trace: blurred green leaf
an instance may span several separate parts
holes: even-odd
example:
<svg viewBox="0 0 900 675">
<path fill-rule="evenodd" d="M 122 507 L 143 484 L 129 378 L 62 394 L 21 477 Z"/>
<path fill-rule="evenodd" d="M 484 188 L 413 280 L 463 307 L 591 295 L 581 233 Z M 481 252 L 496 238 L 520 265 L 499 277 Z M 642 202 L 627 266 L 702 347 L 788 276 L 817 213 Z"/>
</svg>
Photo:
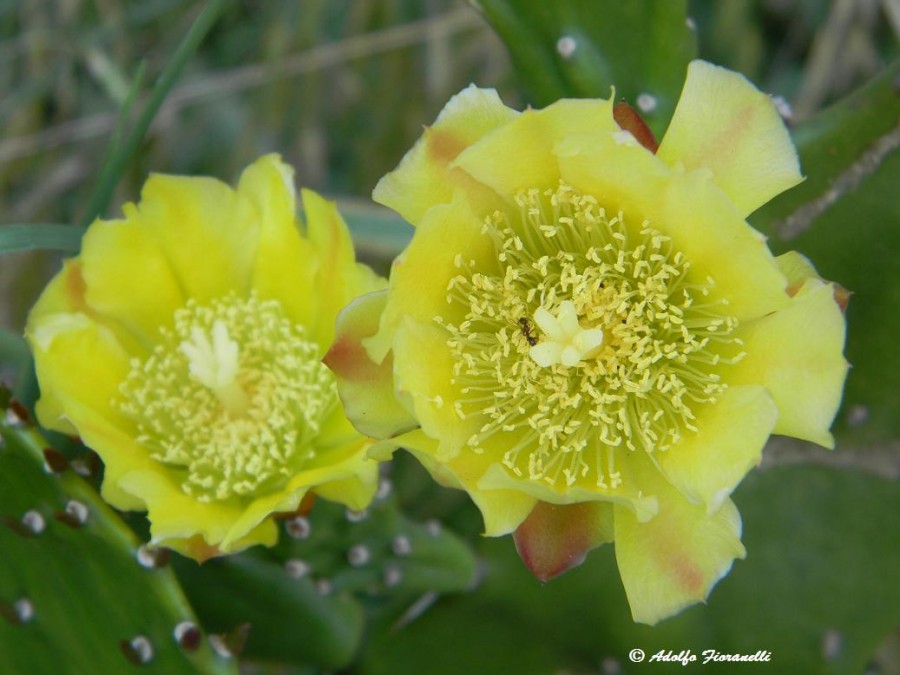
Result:
<svg viewBox="0 0 900 675">
<path fill-rule="evenodd" d="M 709 624 L 715 627 L 716 642 L 736 651 L 766 649 L 774 653 L 769 671 L 838 674 L 863 672 L 870 657 L 889 632 L 900 627 L 900 522 L 894 515 L 900 512 L 900 492 L 895 481 L 851 471 L 809 465 L 777 468 L 750 475 L 735 498 L 744 520 L 744 542 L 749 555 L 714 592 L 706 612 Z"/>
<path fill-rule="evenodd" d="M 245 554 L 206 562 L 201 566 L 180 557 L 173 562 L 190 600 L 207 628 L 213 631 L 227 632 L 244 623 L 251 625 L 244 655 L 255 660 L 309 664 L 332 668 L 347 664 L 354 654 L 362 637 L 363 609 L 347 594 L 322 595 L 310 579 L 294 579 L 287 574 L 283 566 L 275 562 Z"/>
<path fill-rule="evenodd" d="M 4 328 L 0 326 L 0 376 L 7 375 L 12 375 L 14 384 L 18 385 L 26 380 L 32 364 L 30 351 L 24 337 L 17 333 Z"/>
<path fill-rule="evenodd" d="M 28 364 L 30 353 L 27 343 L 21 335 L 7 329 L 0 327 L 0 363 L 5 363 L 24 368 Z"/>
<path fill-rule="evenodd" d="M 131 92 L 137 89 L 133 84 L 129 85 L 125 76 L 115 62 L 106 51 L 96 46 L 89 45 L 84 48 L 84 58 L 89 72 L 106 92 L 111 99 L 120 105 L 124 104 L 129 97 L 133 100 L 134 96 Z"/>
<path fill-rule="evenodd" d="M 840 442 L 853 445 L 874 444 L 900 436 L 900 356 L 894 340 L 900 328 L 900 229 L 900 201 L 895 197 L 900 178 L 900 59 L 862 89 L 795 129 L 802 167 L 808 180 L 781 196 L 755 214 L 751 222 L 770 235 L 770 243 L 777 253 L 793 248 L 809 256 L 823 277 L 836 281 L 854 293 L 847 312 L 848 324 L 847 358 L 852 363 L 844 398 L 844 409 L 835 428 Z"/>
<path fill-rule="evenodd" d="M 141 636 L 148 640 L 153 653 L 140 672 L 165 674 L 188 673 L 236 673 L 233 663 L 216 656 L 202 640 L 194 652 L 180 647 L 172 632 L 183 621 L 197 622 L 169 568 L 146 569 L 137 561 L 138 542 L 117 516 L 100 499 L 94 490 L 69 468 L 56 476 L 45 471 L 42 451 L 46 443 L 31 426 L 13 423 L 1 409 L 0 434 L 6 446 L 0 444 L 0 651 L 0 672 L 56 675 L 73 672 L 124 673 L 133 667 L 125 653 L 133 648 L 125 646 Z"/>
<path fill-rule="evenodd" d="M 185 560 L 176 560 L 176 569 L 203 622 L 215 630 L 227 630 L 246 622 L 252 624 L 245 654 L 251 659 L 335 668 L 348 664 L 358 651 L 363 634 L 365 605 L 382 625 L 391 625 L 425 595 L 426 600 L 438 593 L 457 592 L 470 587 L 475 573 L 475 559 L 466 545 L 451 533 L 442 530 L 436 523 L 421 525 L 407 519 L 388 495 L 389 483 L 382 482 L 382 493 L 366 512 L 353 513 L 336 504 L 319 500 L 308 515 L 287 520 L 279 542 L 273 549 L 253 551 L 226 559 L 210 561 L 201 566 Z M 304 640 L 295 639 L 297 628 L 302 627 Z"/>
<path fill-rule="evenodd" d="M 399 633 L 371 637 L 359 671 L 371 675 L 423 672 L 438 675 L 466 672 L 515 672 L 521 675 L 547 675 L 558 672 L 673 672 L 674 663 L 630 665 L 627 652 L 640 647 L 649 657 L 661 650 L 690 650 L 699 657 L 706 648 L 725 653 L 772 652 L 770 663 L 741 664 L 755 672 L 820 674 L 861 673 L 873 651 L 900 620 L 900 525 L 893 515 L 900 510 L 900 493 L 893 482 L 870 475 L 811 466 L 775 468 L 749 476 L 735 497 L 744 518 L 744 541 L 749 553 L 712 592 L 708 605 L 699 605 L 653 627 L 632 623 L 611 546 L 592 552 L 585 564 L 544 585 L 533 579 L 519 559 L 509 538 L 484 540 L 480 548 L 485 572 L 482 584 L 469 595 L 444 598 Z M 704 665 L 703 673 L 735 673 L 734 663 Z"/>
<path fill-rule="evenodd" d="M 617 97 L 625 99 L 637 107 L 659 138 L 672 114 L 683 84 L 688 63 L 696 54 L 696 38 L 687 24 L 687 4 L 685 0 L 650 0 L 643 2 L 560 0 L 470 0 L 486 17 L 508 47 L 517 73 L 537 104 L 543 106 L 563 97 L 608 97 L 614 85 Z"/>
<path fill-rule="evenodd" d="M 806 178 L 804 182 L 776 198 L 753 214 L 750 222 L 760 230 L 776 234 L 782 240 L 796 236 L 815 225 L 816 216 L 827 211 L 828 206 L 853 193 L 863 178 L 878 166 L 879 142 L 892 144 L 890 137 L 898 128 L 900 117 L 900 58 L 865 85 L 839 102 L 792 129 L 792 135 L 800 156 L 801 168 Z M 869 154 L 870 163 L 855 166 Z M 891 151 L 885 145 L 883 151 Z M 893 141 L 895 149 L 899 143 Z M 853 174 L 846 175 L 852 168 Z"/>
<path fill-rule="evenodd" d="M 351 232 L 359 259 L 369 263 L 385 272 L 393 259 L 404 249 L 412 238 L 413 228 L 393 211 L 361 200 L 350 199 L 342 200 L 338 200 L 339 209 Z"/>
<path fill-rule="evenodd" d="M 80 248 L 81 240 L 86 228 L 60 224 L 11 224 L 0 226 L 0 254 L 27 250 L 44 249 L 58 250 L 66 252 L 77 252 Z"/>
</svg>

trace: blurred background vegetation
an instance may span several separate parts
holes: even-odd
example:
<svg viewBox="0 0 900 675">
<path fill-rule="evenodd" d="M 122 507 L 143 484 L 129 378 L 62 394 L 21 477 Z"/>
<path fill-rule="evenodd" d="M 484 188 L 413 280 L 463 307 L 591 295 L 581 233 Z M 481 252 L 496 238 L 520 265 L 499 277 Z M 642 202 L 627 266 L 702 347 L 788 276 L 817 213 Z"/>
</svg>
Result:
<svg viewBox="0 0 900 675">
<path fill-rule="evenodd" d="M 506 104 L 517 108 L 535 101 L 520 89 L 502 41 L 472 6 L 461 0 L 276 0 L 231 2 L 167 98 L 137 156 L 129 164 L 107 215 L 115 215 L 122 200 L 135 200 L 148 172 L 208 174 L 231 181 L 250 160 L 268 151 L 279 151 L 297 170 L 298 183 L 336 197 L 366 200 L 378 178 L 392 168 L 450 96 L 471 82 L 498 89 Z M 0 223 L 72 223 L 83 213 L 120 108 L 142 61 L 146 63 L 144 83 L 154 82 L 203 4 L 181 0 L 6 0 L 0 3 Z M 896 54 L 900 15 L 898 0 L 697 0 L 689 5 L 702 57 L 744 73 L 763 89 L 785 98 L 799 121 L 860 84 Z M 0 325 L 19 328 L 47 273 L 57 265 L 44 254 L 6 256 L 0 260 Z M 368 208 L 364 201 L 351 202 L 348 208 Z"/>
<path fill-rule="evenodd" d="M 900 178 L 895 127 L 898 121 L 900 0 L 711 0 L 629 2 L 464 0 L 237 0 L 229 2 L 163 104 L 134 158 L 128 163 L 105 214 L 113 217 L 124 200 L 136 200 L 148 172 L 208 174 L 233 182 L 241 169 L 264 152 L 277 151 L 297 169 L 297 182 L 337 199 L 359 237 L 361 256 L 383 270 L 408 234 L 395 218 L 366 201 L 377 179 L 394 166 L 451 95 L 470 83 L 496 88 L 509 106 L 543 105 L 561 95 L 609 95 L 608 75 L 621 73 L 616 92 L 632 99 L 643 89 L 635 72 L 660 85 L 659 109 L 648 117 L 659 135 L 679 89 L 685 61 L 693 54 L 744 73 L 762 89 L 779 97 L 799 142 L 808 183 L 755 215 L 754 223 L 773 236 L 773 248 L 807 251 L 823 273 L 857 292 L 850 310 L 850 359 L 856 366 L 839 420 L 839 451 L 809 467 L 807 447 L 778 439 L 767 450 L 769 470 L 754 473 L 737 492 L 749 557 L 715 590 L 709 606 L 696 607 L 654 629 L 631 624 L 610 548 L 593 553 L 586 564 L 544 588 L 528 576 L 508 540 L 479 540 L 480 520 L 464 495 L 437 488 L 412 461 L 401 457 L 392 467 L 396 504 L 417 522 L 434 519 L 472 544 L 478 555 L 477 590 L 459 597 L 440 595 L 467 587 L 473 569 L 453 541 L 434 543 L 456 561 L 444 571 L 424 565 L 426 580 L 390 601 L 366 599 L 372 619 L 364 640 L 361 613 L 352 603 L 329 608 L 352 635 L 340 643 L 342 658 L 354 655 L 353 673 L 484 672 L 603 674 L 653 671 L 625 661 L 628 648 L 772 650 L 779 659 L 767 672 L 900 674 L 900 542 L 898 489 L 900 367 L 894 344 L 900 319 L 900 209 L 895 194 Z M 0 0 L 0 224 L 82 222 L 121 109 L 142 66 L 138 109 L 204 5 L 182 0 Z M 286 539 L 278 550 L 207 568 L 206 577 L 180 562 L 174 566 L 205 628 L 224 631 L 240 624 L 247 604 L 203 604 L 238 578 L 253 593 L 283 582 L 283 561 L 315 554 Z M 289 608 L 255 616 L 251 636 L 269 635 L 269 642 L 248 643 L 247 672 L 312 673 L 342 660 L 293 647 Z M 0 256 L 0 327 L 16 333 L 45 281 L 59 266 L 60 253 L 26 251 Z M 890 144 L 837 208 L 828 208 L 795 240 L 788 219 L 855 167 L 886 137 Z M 582 42 L 575 60 L 559 59 L 553 32 L 565 23 L 597 41 L 606 20 L 615 34 L 592 53 Z M 290 597 L 310 617 L 328 614 L 321 603 Z M 393 535 L 405 521 L 392 514 L 371 525 Z M 354 537 L 335 525 L 335 551 L 351 545 Z M 845 99 L 881 72 L 874 90 Z M 267 560 L 276 572 L 255 569 Z M 820 111 L 842 100 L 835 113 Z"/>
</svg>

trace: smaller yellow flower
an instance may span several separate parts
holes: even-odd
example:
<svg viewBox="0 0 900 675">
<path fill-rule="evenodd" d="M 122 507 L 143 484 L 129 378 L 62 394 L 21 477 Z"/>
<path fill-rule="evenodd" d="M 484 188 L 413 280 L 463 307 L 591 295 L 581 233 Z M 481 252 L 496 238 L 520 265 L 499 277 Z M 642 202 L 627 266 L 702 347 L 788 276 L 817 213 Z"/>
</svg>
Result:
<svg viewBox="0 0 900 675">
<path fill-rule="evenodd" d="M 36 412 L 46 427 L 78 435 L 105 460 L 103 497 L 120 509 L 147 509 L 153 540 L 200 560 L 277 540 L 272 514 L 296 511 L 307 494 L 318 495 L 360 510 L 372 499 L 376 485 L 376 463 L 365 457 L 368 441 L 351 427 L 340 406 L 333 375 L 322 362 L 339 309 L 357 295 L 385 287 L 382 279 L 355 261 L 348 230 L 333 204 L 307 190 L 302 193 L 307 219 L 305 228 L 298 227 L 292 169 L 270 154 L 245 169 L 236 190 L 214 179 L 154 175 L 146 182 L 140 203 L 124 205 L 124 219 L 93 222 L 84 238 L 82 250 L 49 284 L 30 315 L 26 333 L 33 349 L 42 393 Z"/>
</svg>

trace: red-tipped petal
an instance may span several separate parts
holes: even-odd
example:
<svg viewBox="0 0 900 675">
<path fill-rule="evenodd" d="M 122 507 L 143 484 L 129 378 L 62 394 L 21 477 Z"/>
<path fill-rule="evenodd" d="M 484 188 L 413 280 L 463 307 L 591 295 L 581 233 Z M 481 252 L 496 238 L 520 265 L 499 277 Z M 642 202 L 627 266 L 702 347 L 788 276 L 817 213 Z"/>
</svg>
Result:
<svg viewBox="0 0 900 675">
<path fill-rule="evenodd" d="M 838 283 L 832 282 L 833 288 L 833 292 L 835 301 L 841 309 L 842 313 L 846 313 L 847 307 L 853 292 L 845 288 Z"/>
<path fill-rule="evenodd" d="M 581 564 L 590 550 L 613 539 L 612 505 L 604 502 L 591 502 L 567 505 L 559 505 L 539 501 L 532 512 L 514 533 L 516 548 L 522 560 L 536 578 L 544 583 Z"/>
<path fill-rule="evenodd" d="M 416 423 L 397 400 L 394 393 L 393 362 L 390 354 L 379 364 L 372 361 L 363 343 L 364 339 L 377 333 L 386 298 L 386 291 L 380 291 L 361 296 L 349 304 L 338 316 L 334 343 L 322 361 L 336 374 L 339 394 L 348 418 L 361 433 L 377 438 L 387 438 L 414 427 Z"/>
<path fill-rule="evenodd" d="M 620 128 L 631 133 L 638 142 L 647 149 L 655 154 L 659 146 L 652 131 L 644 121 L 636 110 L 625 101 L 621 101 L 613 107 L 613 117 Z"/>
<path fill-rule="evenodd" d="M 184 541 L 183 545 L 180 549 L 187 555 L 195 560 L 199 563 L 203 563 L 212 558 L 222 555 L 222 552 L 218 546 L 210 546 L 201 536 L 197 535 Z"/>
</svg>

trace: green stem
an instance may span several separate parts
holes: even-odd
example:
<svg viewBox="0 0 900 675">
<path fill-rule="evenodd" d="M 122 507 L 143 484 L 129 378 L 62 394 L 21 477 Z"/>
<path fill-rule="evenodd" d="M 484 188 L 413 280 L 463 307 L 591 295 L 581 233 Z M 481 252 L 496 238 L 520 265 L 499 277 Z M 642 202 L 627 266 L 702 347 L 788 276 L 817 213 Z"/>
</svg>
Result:
<svg viewBox="0 0 900 675">
<path fill-rule="evenodd" d="M 93 203 L 95 199 L 99 199 L 101 194 L 100 187 L 109 185 L 113 188 L 119 177 L 114 160 L 117 150 L 121 148 L 121 141 L 129 120 L 131 119 L 136 102 L 143 83 L 146 70 L 146 61 L 141 61 L 133 78 L 126 97 L 122 104 L 116 126 L 109 141 L 101 164 L 102 168 L 99 176 L 95 184 L 95 188 L 85 214 L 85 218 L 93 212 L 92 218 L 98 216 L 106 204 L 99 205 L 100 211 L 94 211 L 98 207 Z M 82 223 L 86 226 L 89 221 Z"/>
</svg>

